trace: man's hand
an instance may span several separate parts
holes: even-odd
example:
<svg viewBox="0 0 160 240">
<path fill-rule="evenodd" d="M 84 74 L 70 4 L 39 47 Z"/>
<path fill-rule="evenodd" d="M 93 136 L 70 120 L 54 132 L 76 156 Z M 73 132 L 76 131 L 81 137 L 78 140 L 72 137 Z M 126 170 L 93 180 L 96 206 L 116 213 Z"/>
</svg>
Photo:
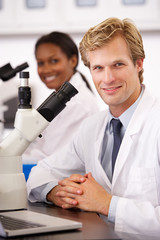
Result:
<svg viewBox="0 0 160 240">
<path fill-rule="evenodd" d="M 82 194 L 82 190 L 76 187 L 77 185 L 73 183 L 81 183 L 85 181 L 85 177 L 81 175 L 77 174 L 73 174 L 70 178 L 65 179 L 66 182 L 68 182 L 68 187 L 62 185 L 58 185 L 51 190 L 47 195 L 47 201 L 53 202 L 56 205 L 60 207 L 64 207 L 62 206 L 66 204 L 66 203 L 67 200 L 67 203 L 68 201 L 67 208 L 71 208 L 75 207 L 78 203 L 76 199 L 75 201 L 73 197 L 72 199 L 73 194 L 71 193 L 77 194 Z M 70 194 L 71 192 L 70 197 L 64 199 L 66 200 L 66 201 L 64 201 L 62 197 L 60 196 L 58 196 L 57 192 L 61 192 L 62 193 L 64 192 L 67 191 L 69 196 L 69 192 Z"/>
<path fill-rule="evenodd" d="M 61 198 L 62 207 L 65 208 L 77 207 L 83 210 L 89 211 L 93 211 L 107 216 L 108 214 L 110 203 L 112 196 L 109 194 L 107 192 L 100 184 L 96 182 L 91 173 L 89 173 L 84 176 L 79 175 L 75 174 L 68 178 L 63 180 L 59 181 L 59 184 L 62 188 L 57 189 L 56 196 L 60 198 Z"/>
</svg>

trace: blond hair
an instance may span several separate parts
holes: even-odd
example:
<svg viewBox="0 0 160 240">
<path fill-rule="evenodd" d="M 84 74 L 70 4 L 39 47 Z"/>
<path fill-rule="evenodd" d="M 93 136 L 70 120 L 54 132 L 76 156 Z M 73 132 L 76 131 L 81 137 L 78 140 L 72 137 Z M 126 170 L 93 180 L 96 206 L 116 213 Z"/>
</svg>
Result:
<svg viewBox="0 0 160 240">
<path fill-rule="evenodd" d="M 144 51 L 142 38 L 140 33 L 136 27 L 130 19 L 125 19 L 121 20 L 117 18 L 108 18 L 101 23 L 89 29 L 87 33 L 84 36 L 80 44 L 79 48 L 82 60 L 84 64 L 88 67 L 90 67 L 90 64 L 87 57 L 87 52 L 89 51 L 93 51 L 98 48 L 100 48 L 104 46 L 108 43 L 115 37 L 118 35 L 122 36 L 126 42 L 129 50 L 131 59 L 133 61 L 134 65 L 138 59 L 144 59 L 145 57 L 145 53 Z M 141 84 L 143 81 L 143 68 L 139 73 L 139 77 Z"/>
</svg>

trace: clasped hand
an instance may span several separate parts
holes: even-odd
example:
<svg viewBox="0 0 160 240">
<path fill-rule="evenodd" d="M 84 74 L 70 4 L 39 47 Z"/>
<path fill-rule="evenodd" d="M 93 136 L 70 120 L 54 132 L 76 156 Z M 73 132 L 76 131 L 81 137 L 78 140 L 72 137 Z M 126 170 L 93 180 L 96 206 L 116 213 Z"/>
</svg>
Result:
<svg viewBox="0 0 160 240">
<path fill-rule="evenodd" d="M 100 213 L 107 216 L 108 215 L 109 207 L 112 196 L 109 194 L 107 192 L 100 184 L 96 182 L 91 173 L 89 173 L 84 176 L 78 174 L 74 174 L 70 176 L 70 177 L 63 180 L 59 181 L 59 185 L 54 188 L 48 193 L 47 198 L 48 200 L 61 207 L 66 209 L 71 208 L 78 208 L 87 211 L 91 211 L 95 212 Z"/>
</svg>

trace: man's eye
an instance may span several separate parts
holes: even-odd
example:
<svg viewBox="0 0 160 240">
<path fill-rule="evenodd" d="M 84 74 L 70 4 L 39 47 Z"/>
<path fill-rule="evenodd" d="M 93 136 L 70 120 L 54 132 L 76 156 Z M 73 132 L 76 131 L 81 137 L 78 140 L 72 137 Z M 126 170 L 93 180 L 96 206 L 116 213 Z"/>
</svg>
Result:
<svg viewBox="0 0 160 240">
<path fill-rule="evenodd" d="M 95 70 L 99 70 L 103 68 L 100 66 L 96 66 L 92 69 Z"/>
<path fill-rule="evenodd" d="M 119 67 L 123 65 L 123 63 L 117 63 L 116 62 L 115 67 Z"/>
</svg>

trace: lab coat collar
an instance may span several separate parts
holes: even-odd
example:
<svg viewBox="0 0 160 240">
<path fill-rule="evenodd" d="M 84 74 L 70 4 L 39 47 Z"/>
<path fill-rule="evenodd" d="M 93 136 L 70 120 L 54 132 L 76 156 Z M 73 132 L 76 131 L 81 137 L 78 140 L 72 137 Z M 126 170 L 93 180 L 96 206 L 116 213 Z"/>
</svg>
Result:
<svg viewBox="0 0 160 240">
<path fill-rule="evenodd" d="M 116 118 L 112 115 L 110 111 L 109 112 L 109 119 L 108 124 L 110 133 L 112 133 L 111 121 L 113 118 L 118 119 L 120 120 L 125 130 L 125 132 L 131 119 L 133 114 L 139 103 L 144 91 L 144 87 L 142 84 L 141 91 L 141 92 L 137 100 L 123 113 L 117 118 Z"/>
<path fill-rule="evenodd" d="M 143 126 L 144 120 L 148 115 L 150 113 L 150 109 L 151 109 L 156 99 L 155 97 L 150 95 L 150 94 L 144 85 L 143 84 L 144 90 L 144 92 L 140 101 L 130 121 L 130 122 L 126 131 L 120 147 L 115 166 L 112 181 L 112 188 L 113 188 L 124 165 L 128 156 L 129 152 L 133 142 L 133 138 L 135 134 L 138 134 L 142 126 Z M 143 116 L 143 117 L 140 116 L 144 115 Z"/>
<path fill-rule="evenodd" d="M 145 85 L 143 85 L 144 91 L 140 101 L 129 123 L 127 130 L 127 134 L 130 135 L 130 136 L 135 134 L 138 133 L 142 125 L 144 120 L 142 119 L 145 119 L 140 116 L 142 115 L 147 117 L 149 113 L 151 108 L 156 100 L 156 97 L 151 95 L 149 91 L 148 90 Z"/>
<path fill-rule="evenodd" d="M 105 190 L 108 190 L 110 193 L 111 189 L 111 183 L 104 170 L 101 164 L 101 159 L 102 145 L 105 131 L 108 121 L 109 116 L 108 111 L 110 110 L 105 110 L 107 111 L 103 111 L 102 114 L 104 114 L 103 122 L 100 123 L 101 125 L 100 131 L 98 135 L 98 137 L 95 142 L 94 144 L 95 154 L 95 160 L 96 162 L 98 158 L 98 163 L 94 165 L 97 166 L 99 169 L 99 171 L 98 171 L 101 178 L 103 178 L 104 182 L 102 183 L 105 185 L 107 184 L 108 189 Z"/>
</svg>

